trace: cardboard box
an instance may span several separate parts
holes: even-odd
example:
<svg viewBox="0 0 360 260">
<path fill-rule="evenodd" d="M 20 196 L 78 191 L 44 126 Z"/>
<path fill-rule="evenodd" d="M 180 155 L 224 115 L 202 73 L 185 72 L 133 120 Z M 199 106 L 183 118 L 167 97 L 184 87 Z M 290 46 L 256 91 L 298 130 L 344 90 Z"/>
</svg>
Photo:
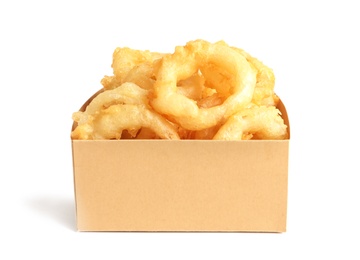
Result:
<svg viewBox="0 0 360 260">
<path fill-rule="evenodd" d="M 286 232 L 287 208 L 288 159 L 289 140 L 212 141 L 208 140 L 183 140 L 177 141 L 163 140 L 72 140 L 72 144 L 77 223 L 78 231 L 138 231 L 223 232 Z M 288 127 L 289 120 L 284 106 L 280 101 L 279 108 Z M 93 97 L 83 105 L 83 110 Z"/>
</svg>

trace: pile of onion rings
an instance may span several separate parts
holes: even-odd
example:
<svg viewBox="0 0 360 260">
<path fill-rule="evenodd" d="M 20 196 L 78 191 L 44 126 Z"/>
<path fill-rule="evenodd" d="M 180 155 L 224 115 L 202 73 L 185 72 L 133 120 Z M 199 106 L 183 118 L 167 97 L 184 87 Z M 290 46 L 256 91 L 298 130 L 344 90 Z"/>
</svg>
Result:
<svg viewBox="0 0 360 260">
<path fill-rule="evenodd" d="M 173 140 L 190 139 L 235 140 L 266 139 L 288 139 L 287 127 L 277 107 L 279 100 L 274 91 L 275 79 L 273 71 L 261 62 L 241 49 L 230 46 L 223 41 L 213 43 L 203 40 L 188 41 L 184 46 L 176 46 L 173 53 L 164 53 L 136 50 L 127 47 L 114 49 L 112 65 L 114 75 L 102 77 L 101 83 L 103 87 L 102 92 L 92 99 L 84 111 L 75 112 L 72 117 L 76 125 L 71 134 L 72 139 L 88 140 L 107 139 L 169 139 Z"/>
</svg>

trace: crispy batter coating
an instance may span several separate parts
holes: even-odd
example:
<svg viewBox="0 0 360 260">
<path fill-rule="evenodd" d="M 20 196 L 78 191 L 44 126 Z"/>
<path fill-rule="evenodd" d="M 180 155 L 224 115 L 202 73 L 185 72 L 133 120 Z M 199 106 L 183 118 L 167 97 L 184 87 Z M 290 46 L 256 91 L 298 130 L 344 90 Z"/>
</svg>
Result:
<svg viewBox="0 0 360 260">
<path fill-rule="evenodd" d="M 263 139 L 285 139 L 289 137 L 287 127 L 277 107 L 279 100 L 274 91 L 275 83 L 275 77 L 272 69 L 259 60 L 243 50 L 229 45 L 223 41 L 212 43 L 200 39 L 188 42 L 183 46 L 176 46 L 173 53 L 165 53 L 137 50 L 126 47 L 116 48 L 113 53 L 112 61 L 113 75 L 106 75 L 100 80 L 104 90 L 89 102 L 85 110 L 72 113 L 76 126 L 70 136 L 74 139 L 189 139 L 240 140 Z"/>
</svg>

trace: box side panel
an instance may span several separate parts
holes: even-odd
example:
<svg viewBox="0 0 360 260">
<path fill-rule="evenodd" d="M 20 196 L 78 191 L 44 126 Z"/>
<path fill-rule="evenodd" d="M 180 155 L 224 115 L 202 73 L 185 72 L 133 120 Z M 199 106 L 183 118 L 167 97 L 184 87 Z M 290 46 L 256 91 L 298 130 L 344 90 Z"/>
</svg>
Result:
<svg viewBox="0 0 360 260">
<path fill-rule="evenodd" d="M 162 140 L 122 141 L 85 141 L 73 140 L 74 168 L 78 229 L 85 231 L 248 231 L 283 232 L 286 228 L 287 184 L 288 140 L 276 141 L 242 141 L 238 142 L 208 141 L 168 141 Z"/>
<path fill-rule="evenodd" d="M 74 192 L 75 204 L 75 213 L 76 221 L 78 221 L 77 212 L 77 205 L 76 188 L 76 179 L 75 162 L 77 157 L 75 153 L 73 152 L 75 152 L 74 145 L 74 141 L 72 140 L 71 139 L 72 156 L 73 173 Z M 77 224 L 76 224 L 77 226 L 79 225 Z"/>
</svg>

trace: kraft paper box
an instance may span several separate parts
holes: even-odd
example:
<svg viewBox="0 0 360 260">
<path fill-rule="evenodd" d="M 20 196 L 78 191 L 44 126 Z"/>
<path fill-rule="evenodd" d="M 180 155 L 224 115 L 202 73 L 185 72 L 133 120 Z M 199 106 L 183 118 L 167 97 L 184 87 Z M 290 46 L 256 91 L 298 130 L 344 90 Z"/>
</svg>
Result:
<svg viewBox="0 0 360 260">
<path fill-rule="evenodd" d="M 73 167 L 76 207 L 77 227 L 78 231 L 113 231 L 216 232 L 286 232 L 287 210 L 288 165 L 289 139 L 287 140 L 265 140 L 231 141 L 190 140 L 72 140 Z M 278 107 L 288 127 L 289 121 L 284 105 L 280 102 Z M 83 110 L 93 97 L 82 106 Z"/>
</svg>

